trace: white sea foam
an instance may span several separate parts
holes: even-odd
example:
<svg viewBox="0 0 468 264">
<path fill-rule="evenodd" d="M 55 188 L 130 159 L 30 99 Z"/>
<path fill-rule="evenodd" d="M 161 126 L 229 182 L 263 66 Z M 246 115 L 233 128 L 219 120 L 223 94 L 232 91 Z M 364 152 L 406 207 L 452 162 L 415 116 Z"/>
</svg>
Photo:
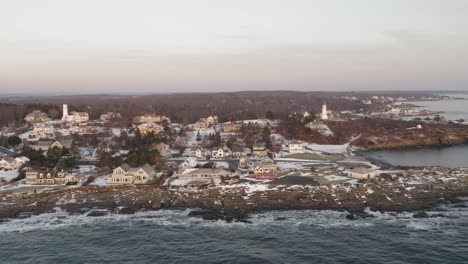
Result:
<svg viewBox="0 0 468 264">
<path fill-rule="evenodd" d="M 337 229 L 344 228 L 364 228 L 384 224 L 396 225 L 415 230 L 433 230 L 450 231 L 451 226 L 466 223 L 468 216 L 468 207 L 457 208 L 447 207 L 441 210 L 428 211 L 428 215 L 441 214 L 445 217 L 421 218 L 414 218 L 412 212 L 397 213 L 391 212 L 377 213 L 366 208 L 366 213 L 374 217 L 362 218 L 353 221 L 346 219 L 347 212 L 306 210 L 302 211 L 273 211 L 251 214 L 248 223 L 240 222 L 228 223 L 224 221 L 209 221 L 194 217 L 187 217 L 191 210 L 166 210 L 139 212 L 135 214 L 125 215 L 111 214 L 107 212 L 102 216 L 88 216 L 89 213 L 80 215 L 71 215 L 62 211 L 34 216 L 22 219 L 14 219 L 4 222 L 0 222 L 0 233 L 11 232 L 28 232 L 38 230 L 53 230 L 72 226 L 103 225 L 111 224 L 127 226 L 137 224 L 146 224 L 164 226 L 173 226 L 185 228 L 231 228 L 235 227 L 248 228 L 268 228 L 272 226 L 291 228 L 299 228 L 303 226 L 315 226 L 321 228 Z"/>
</svg>

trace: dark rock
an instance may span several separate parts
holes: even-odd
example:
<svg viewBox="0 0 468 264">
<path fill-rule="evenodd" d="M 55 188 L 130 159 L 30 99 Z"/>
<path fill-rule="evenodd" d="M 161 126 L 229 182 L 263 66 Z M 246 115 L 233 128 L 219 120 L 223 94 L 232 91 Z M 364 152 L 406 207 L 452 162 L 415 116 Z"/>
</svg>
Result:
<svg viewBox="0 0 468 264">
<path fill-rule="evenodd" d="M 200 218 L 204 220 L 209 220 L 213 221 L 222 220 L 226 220 L 226 216 L 222 213 L 218 211 L 191 211 L 188 215 L 189 217 L 193 217 Z"/>
<path fill-rule="evenodd" d="M 430 216 L 425 212 L 419 212 L 415 214 L 414 213 L 413 218 L 427 218 Z"/>
<path fill-rule="evenodd" d="M 108 215 L 108 211 L 100 210 L 94 210 L 90 211 L 87 215 L 88 216 L 94 217 L 98 217 Z"/>
<path fill-rule="evenodd" d="M 288 219 L 289 218 L 283 217 L 278 217 L 273 220 L 278 221 L 284 221 Z"/>
<path fill-rule="evenodd" d="M 18 214 L 17 218 L 22 219 L 31 217 L 33 214 L 33 212 L 22 212 Z"/>
<path fill-rule="evenodd" d="M 135 209 L 126 207 L 124 208 L 122 208 L 118 210 L 118 214 L 128 215 L 129 214 L 133 214 L 135 213 Z"/>
<path fill-rule="evenodd" d="M 349 214 L 345 216 L 347 217 L 346 218 L 349 220 L 356 220 L 355 216 L 353 214 Z"/>
</svg>

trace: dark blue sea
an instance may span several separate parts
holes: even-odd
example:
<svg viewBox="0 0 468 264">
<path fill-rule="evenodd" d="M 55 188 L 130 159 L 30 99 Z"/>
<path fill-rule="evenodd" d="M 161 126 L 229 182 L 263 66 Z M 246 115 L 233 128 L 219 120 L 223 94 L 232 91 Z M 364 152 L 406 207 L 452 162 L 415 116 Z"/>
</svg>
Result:
<svg viewBox="0 0 468 264">
<path fill-rule="evenodd" d="M 374 217 L 356 220 L 346 220 L 346 212 L 326 211 L 292 211 L 259 213 L 252 215 L 251 223 L 228 223 L 220 221 L 208 221 L 187 217 L 189 211 L 164 210 L 138 213 L 134 215 L 111 215 L 96 217 L 81 215 L 70 215 L 60 212 L 0 223 L 0 263 L 62 263 L 66 264 L 79 263 L 387 263 L 468 263 L 468 202 L 446 205 L 428 212 L 430 214 L 442 214 L 444 217 L 424 218 L 413 218 L 413 213 L 377 213 L 369 211 Z"/>
</svg>

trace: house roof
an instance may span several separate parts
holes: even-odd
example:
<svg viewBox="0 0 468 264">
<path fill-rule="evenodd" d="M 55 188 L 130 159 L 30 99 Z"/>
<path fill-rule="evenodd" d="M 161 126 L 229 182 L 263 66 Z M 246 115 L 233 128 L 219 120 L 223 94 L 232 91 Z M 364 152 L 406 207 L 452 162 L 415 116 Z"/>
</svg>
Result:
<svg viewBox="0 0 468 264">
<path fill-rule="evenodd" d="M 140 168 L 144 170 L 147 174 L 152 174 L 154 173 L 154 169 L 153 168 L 150 164 L 147 163 L 141 167 Z"/>
<path fill-rule="evenodd" d="M 201 168 L 202 169 L 197 169 L 183 174 L 198 174 L 202 173 L 207 174 L 211 174 L 226 173 L 226 171 L 222 169 L 217 169 Z"/>
<path fill-rule="evenodd" d="M 293 140 L 289 141 L 289 144 L 302 144 L 302 142 L 298 140 Z"/>
<path fill-rule="evenodd" d="M 9 163 L 13 162 L 15 159 L 15 158 L 8 156 L 6 156 L 2 158 L 1 157 L 0 161 L 3 160 L 4 160 Z"/>
<path fill-rule="evenodd" d="M 365 174 L 373 172 L 374 171 L 368 168 L 360 167 L 357 168 L 349 170 L 351 171 L 349 172 L 361 174 Z"/>
</svg>

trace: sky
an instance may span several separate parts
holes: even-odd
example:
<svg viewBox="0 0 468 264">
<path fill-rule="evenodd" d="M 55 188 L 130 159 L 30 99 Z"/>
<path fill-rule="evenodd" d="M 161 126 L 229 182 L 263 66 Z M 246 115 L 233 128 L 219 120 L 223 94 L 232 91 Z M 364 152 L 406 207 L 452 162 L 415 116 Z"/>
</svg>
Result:
<svg viewBox="0 0 468 264">
<path fill-rule="evenodd" d="M 249 90 L 355 91 L 370 90 L 468 90 L 468 0 L 276 0 L 170 0 L 0 0 L 0 93 L 32 93 L 51 92 L 74 93 L 128 93 L 215 92 Z"/>
</svg>

